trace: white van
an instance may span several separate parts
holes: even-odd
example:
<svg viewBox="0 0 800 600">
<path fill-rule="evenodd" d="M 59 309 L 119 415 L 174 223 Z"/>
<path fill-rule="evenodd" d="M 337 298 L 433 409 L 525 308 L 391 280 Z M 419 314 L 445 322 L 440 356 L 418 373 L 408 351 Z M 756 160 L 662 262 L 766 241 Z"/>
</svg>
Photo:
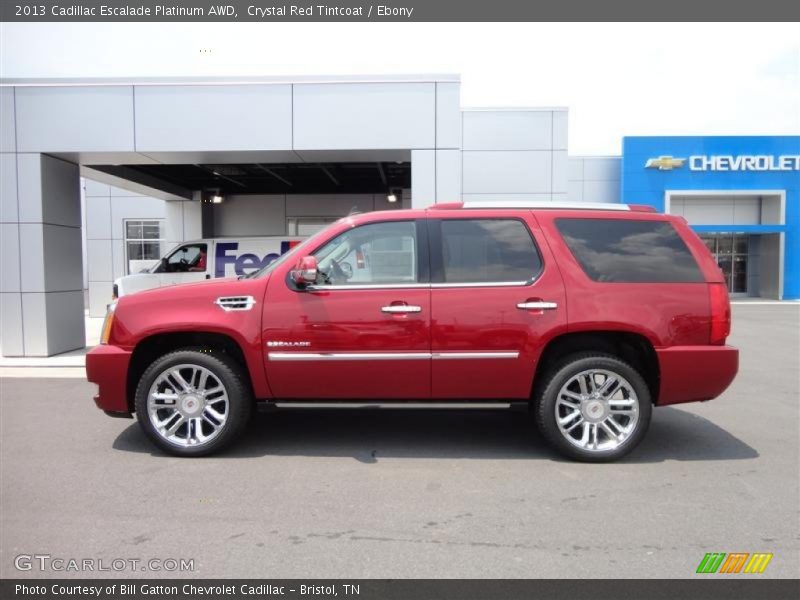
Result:
<svg viewBox="0 0 800 600">
<path fill-rule="evenodd" d="M 232 277 L 245 275 L 262 268 L 305 239 L 305 237 L 276 236 L 259 238 L 228 238 L 206 239 L 182 243 L 169 252 L 153 266 L 138 273 L 127 275 L 115 280 L 113 288 L 114 298 L 143 290 L 212 278 Z"/>
</svg>

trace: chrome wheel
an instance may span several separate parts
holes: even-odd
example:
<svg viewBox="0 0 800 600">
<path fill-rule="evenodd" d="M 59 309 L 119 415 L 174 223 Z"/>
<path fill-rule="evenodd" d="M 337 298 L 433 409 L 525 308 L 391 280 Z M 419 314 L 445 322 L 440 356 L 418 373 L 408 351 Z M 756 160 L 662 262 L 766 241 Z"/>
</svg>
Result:
<svg viewBox="0 0 800 600">
<path fill-rule="evenodd" d="M 555 417 L 560 432 L 569 443 L 583 450 L 593 452 L 603 452 L 616 450 L 633 434 L 639 422 L 639 401 L 632 385 L 624 377 L 612 371 L 601 369 L 592 369 L 582 371 L 568 380 L 559 390 L 555 405 Z"/>
<path fill-rule="evenodd" d="M 150 388 L 147 399 L 147 410 L 150 422 L 160 437 L 171 444 L 183 447 L 200 446 L 213 440 L 224 428 L 230 412 L 230 408 L 228 394 L 221 380 L 210 370 L 202 366 L 191 364 L 179 364 L 166 369 L 159 374 Z"/>
</svg>

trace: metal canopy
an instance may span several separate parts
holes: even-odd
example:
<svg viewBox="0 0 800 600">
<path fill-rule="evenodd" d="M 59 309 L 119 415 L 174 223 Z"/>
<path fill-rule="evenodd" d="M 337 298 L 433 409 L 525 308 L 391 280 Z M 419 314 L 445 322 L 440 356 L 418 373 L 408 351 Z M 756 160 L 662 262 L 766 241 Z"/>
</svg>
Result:
<svg viewBox="0 0 800 600">
<path fill-rule="evenodd" d="M 133 175 L 142 175 L 188 190 L 218 190 L 223 194 L 320 194 L 387 193 L 393 188 L 411 188 L 411 164 L 407 162 L 380 162 L 376 168 L 376 162 L 353 162 L 329 163 L 260 163 L 215 165 L 205 164 L 152 165 L 148 164 L 126 165 L 97 165 L 90 168 L 128 179 Z"/>
</svg>

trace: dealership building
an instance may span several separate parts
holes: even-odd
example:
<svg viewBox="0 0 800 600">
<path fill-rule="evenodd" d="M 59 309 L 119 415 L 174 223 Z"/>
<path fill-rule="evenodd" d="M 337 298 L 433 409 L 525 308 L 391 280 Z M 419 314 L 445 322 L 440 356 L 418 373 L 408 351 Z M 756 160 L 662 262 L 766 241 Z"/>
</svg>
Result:
<svg viewBox="0 0 800 600">
<path fill-rule="evenodd" d="M 800 299 L 800 137 L 624 137 L 622 157 L 570 157 L 567 144 L 568 111 L 564 108 L 505 109 L 461 107 L 458 76 L 397 76 L 360 78 L 88 80 L 3 80 L 0 84 L 0 311 L 0 350 L 4 356 L 48 356 L 85 347 L 84 309 L 100 317 L 111 297 L 113 280 L 150 264 L 177 244 L 197 238 L 307 235 L 352 211 L 388 210 L 456 201 L 622 202 L 651 205 L 661 211 L 682 215 L 703 238 L 726 274 L 731 295 L 786 299 Z"/>
</svg>

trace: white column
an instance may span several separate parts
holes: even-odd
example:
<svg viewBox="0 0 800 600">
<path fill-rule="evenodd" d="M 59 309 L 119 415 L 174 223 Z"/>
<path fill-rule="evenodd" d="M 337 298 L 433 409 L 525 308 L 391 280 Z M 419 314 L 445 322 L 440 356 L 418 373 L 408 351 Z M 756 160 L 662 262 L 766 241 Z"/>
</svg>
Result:
<svg viewBox="0 0 800 600">
<path fill-rule="evenodd" d="M 4 175 L 16 176 L 14 189 L 4 176 L 2 196 L 2 235 L 2 326 L 0 330 L 0 344 L 4 356 L 48 356 L 84 347 L 85 339 L 82 262 L 80 192 L 79 170 L 75 164 L 38 153 L 8 154 L 2 156 Z"/>
<path fill-rule="evenodd" d="M 412 197 L 412 208 L 425 208 L 435 203 L 436 199 L 436 150 L 412 150 L 411 155 Z"/>
<path fill-rule="evenodd" d="M 110 185 L 85 178 L 84 182 L 87 238 L 88 309 L 90 317 L 102 317 L 106 313 L 106 308 L 112 297 L 112 282 L 114 278 L 114 248 L 112 231 Z"/>
<path fill-rule="evenodd" d="M 460 202 L 462 198 L 461 193 L 461 151 L 457 149 L 450 150 L 436 150 L 436 157 L 435 171 L 436 179 L 436 203 L 453 202 Z"/>
</svg>

